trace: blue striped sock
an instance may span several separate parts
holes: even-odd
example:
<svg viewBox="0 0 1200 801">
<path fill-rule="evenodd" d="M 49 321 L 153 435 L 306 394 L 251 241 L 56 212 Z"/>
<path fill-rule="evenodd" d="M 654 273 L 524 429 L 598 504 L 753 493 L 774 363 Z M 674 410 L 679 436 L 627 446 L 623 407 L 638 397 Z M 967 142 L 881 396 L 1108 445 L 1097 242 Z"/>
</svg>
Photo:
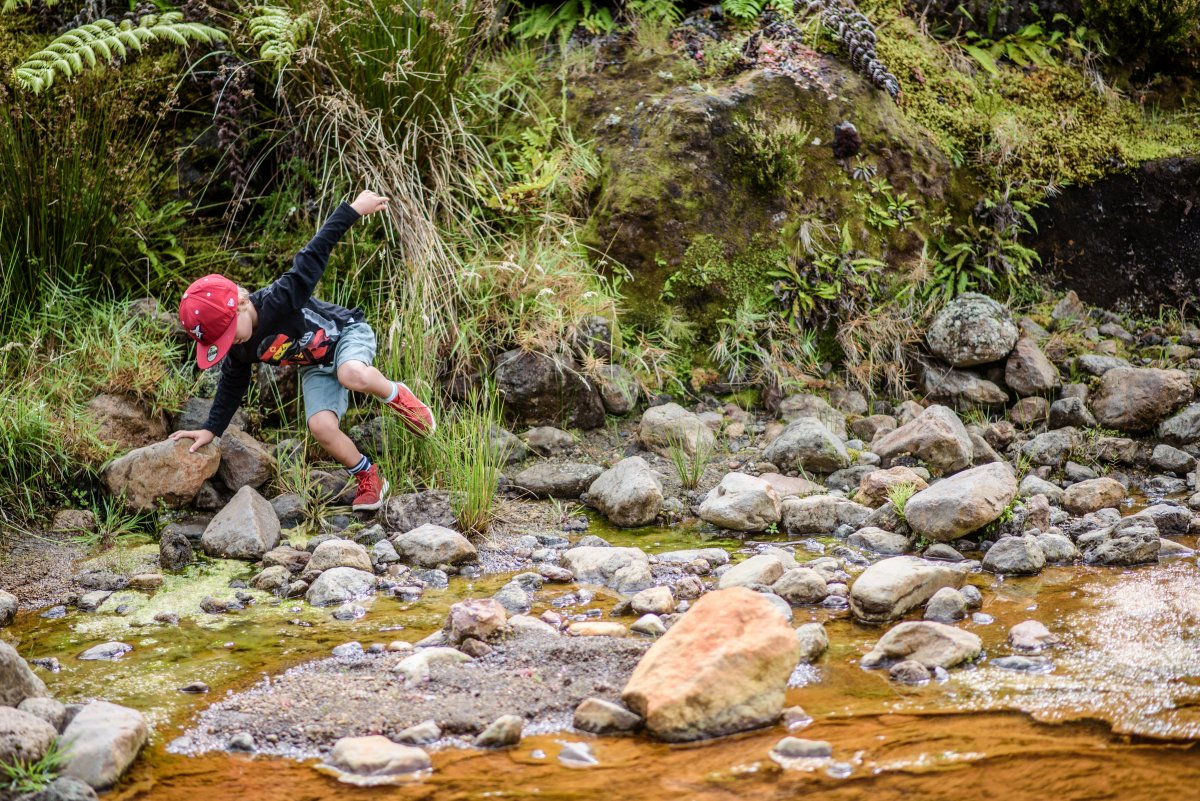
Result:
<svg viewBox="0 0 1200 801">
<path fill-rule="evenodd" d="M 348 469 L 351 475 L 356 475 L 370 468 L 372 463 L 370 459 L 365 455 L 363 455 L 358 463 L 353 467 Z"/>
</svg>

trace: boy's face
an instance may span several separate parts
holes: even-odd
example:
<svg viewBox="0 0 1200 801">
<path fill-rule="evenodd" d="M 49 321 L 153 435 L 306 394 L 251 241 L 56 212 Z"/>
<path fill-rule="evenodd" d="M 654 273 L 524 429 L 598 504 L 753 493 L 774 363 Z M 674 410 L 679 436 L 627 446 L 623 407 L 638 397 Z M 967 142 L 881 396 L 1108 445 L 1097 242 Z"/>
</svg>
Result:
<svg viewBox="0 0 1200 801">
<path fill-rule="evenodd" d="M 251 336 L 253 332 L 254 324 L 251 311 L 251 305 L 247 300 L 238 306 L 238 314 L 236 322 L 236 333 L 234 339 L 234 344 L 241 344 L 247 341 Z"/>
</svg>

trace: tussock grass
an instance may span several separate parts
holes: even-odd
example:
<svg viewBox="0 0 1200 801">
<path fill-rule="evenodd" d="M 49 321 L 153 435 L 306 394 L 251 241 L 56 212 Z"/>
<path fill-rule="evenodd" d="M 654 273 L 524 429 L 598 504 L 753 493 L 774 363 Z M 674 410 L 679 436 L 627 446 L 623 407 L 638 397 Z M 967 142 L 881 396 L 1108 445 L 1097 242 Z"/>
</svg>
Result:
<svg viewBox="0 0 1200 801">
<path fill-rule="evenodd" d="M 693 454 L 689 454 L 685 442 L 679 436 L 671 436 L 668 441 L 669 456 L 684 489 L 691 490 L 696 488 L 702 479 L 706 467 L 714 455 L 716 450 L 715 441 L 711 444 L 704 440 L 698 440 Z"/>
</svg>

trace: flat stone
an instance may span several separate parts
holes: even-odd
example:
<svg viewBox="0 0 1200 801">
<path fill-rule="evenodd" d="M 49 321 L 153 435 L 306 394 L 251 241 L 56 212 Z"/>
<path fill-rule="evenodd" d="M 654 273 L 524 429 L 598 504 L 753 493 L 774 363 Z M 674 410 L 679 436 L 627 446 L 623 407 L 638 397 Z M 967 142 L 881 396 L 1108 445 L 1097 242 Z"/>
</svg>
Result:
<svg viewBox="0 0 1200 801">
<path fill-rule="evenodd" d="M 965 580 L 965 572 L 955 565 L 941 562 L 933 562 L 910 556 L 897 556 L 882 560 L 868 567 L 853 583 L 850 594 L 850 608 L 855 617 L 863 622 L 880 623 L 895 619 L 922 605 L 943 587 L 960 588 Z"/>
<path fill-rule="evenodd" d="M 327 761 L 328 765 L 342 772 L 362 777 L 390 777 L 428 770 L 432 767 L 430 758 L 426 752 L 419 748 L 394 742 L 381 735 L 355 737 L 343 737 L 335 743 Z"/>
<path fill-rule="evenodd" d="M 565 462 L 538 462 L 517 474 L 512 480 L 512 486 L 538 498 L 578 499 L 604 471 L 601 467 L 592 464 Z"/>
<path fill-rule="evenodd" d="M 975 659 L 982 651 L 982 642 L 977 635 L 945 624 L 928 621 L 911 621 L 897 624 L 885 634 L 862 660 L 862 665 L 868 668 L 879 667 L 892 660 L 910 659 L 930 668 L 936 667 L 947 668 Z"/>
</svg>

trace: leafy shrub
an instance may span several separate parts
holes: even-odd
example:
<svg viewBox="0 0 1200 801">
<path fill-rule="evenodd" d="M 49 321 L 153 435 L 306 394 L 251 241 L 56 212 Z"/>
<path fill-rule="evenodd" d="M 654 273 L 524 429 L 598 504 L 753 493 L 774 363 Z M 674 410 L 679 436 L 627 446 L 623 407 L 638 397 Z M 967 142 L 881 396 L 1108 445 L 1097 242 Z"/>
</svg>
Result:
<svg viewBox="0 0 1200 801">
<path fill-rule="evenodd" d="M 774 294 L 782 306 L 784 317 L 801 328 L 825 329 L 857 315 L 871 304 L 876 294 L 875 278 L 885 264 L 856 250 L 847 225 L 836 231 L 836 238 L 820 234 L 814 237 L 805 226 L 812 221 L 802 220 L 784 233 L 791 244 L 791 253 L 769 276 L 775 279 Z"/>
</svg>

